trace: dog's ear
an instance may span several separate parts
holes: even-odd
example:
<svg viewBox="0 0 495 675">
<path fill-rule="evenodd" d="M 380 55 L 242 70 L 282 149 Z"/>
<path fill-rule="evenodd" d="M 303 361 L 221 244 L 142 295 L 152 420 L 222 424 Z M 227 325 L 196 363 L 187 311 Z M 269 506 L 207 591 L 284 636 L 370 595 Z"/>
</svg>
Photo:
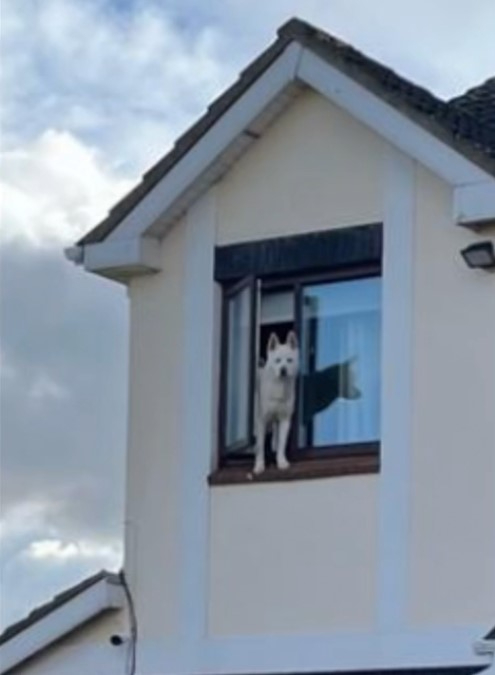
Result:
<svg viewBox="0 0 495 675">
<path fill-rule="evenodd" d="M 279 339 L 276 333 L 271 333 L 268 341 L 267 348 L 268 351 L 274 351 L 279 345 L 280 344 Z"/>
<path fill-rule="evenodd" d="M 288 334 L 287 336 L 286 343 L 293 349 L 297 349 L 298 347 L 298 341 L 297 336 L 295 332 L 291 330 Z"/>
</svg>

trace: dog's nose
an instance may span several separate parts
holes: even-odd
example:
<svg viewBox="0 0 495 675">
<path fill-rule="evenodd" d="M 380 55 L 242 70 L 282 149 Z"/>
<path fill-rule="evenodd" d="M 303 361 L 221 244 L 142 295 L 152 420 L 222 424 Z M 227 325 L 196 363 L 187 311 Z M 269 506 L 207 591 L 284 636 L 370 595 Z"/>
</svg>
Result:
<svg viewBox="0 0 495 675">
<path fill-rule="evenodd" d="M 282 377 L 286 377 L 288 373 L 287 369 L 284 365 L 280 370 L 280 376 Z"/>
</svg>

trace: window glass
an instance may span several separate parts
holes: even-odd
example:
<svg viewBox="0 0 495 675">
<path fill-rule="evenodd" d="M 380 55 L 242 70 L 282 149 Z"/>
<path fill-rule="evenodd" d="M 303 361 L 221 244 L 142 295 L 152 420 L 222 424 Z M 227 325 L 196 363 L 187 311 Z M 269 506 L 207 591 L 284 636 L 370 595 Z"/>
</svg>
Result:
<svg viewBox="0 0 495 675">
<path fill-rule="evenodd" d="M 228 449 L 236 450 L 236 446 L 249 442 L 251 434 L 250 425 L 250 413 L 251 349 L 251 325 L 252 317 L 251 308 L 252 290 L 250 286 L 245 287 L 227 300 L 228 338 L 227 371 L 226 412 L 225 443 Z"/>
<path fill-rule="evenodd" d="M 302 307 L 300 403 L 299 447 L 323 447 L 331 445 L 379 440 L 379 408 L 380 392 L 379 387 L 380 359 L 380 307 L 381 283 L 379 277 L 356 280 L 303 286 Z"/>
</svg>

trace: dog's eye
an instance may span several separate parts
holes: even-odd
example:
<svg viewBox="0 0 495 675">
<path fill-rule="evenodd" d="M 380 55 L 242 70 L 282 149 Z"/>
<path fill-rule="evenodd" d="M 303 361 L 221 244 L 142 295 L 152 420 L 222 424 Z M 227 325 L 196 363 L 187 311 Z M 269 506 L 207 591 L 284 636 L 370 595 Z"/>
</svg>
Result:
<svg viewBox="0 0 495 675">
<path fill-rule="evenodd" d="M 290 363 L 294 362 L 293 361 L 293 360 L 290 356 L 288 359 L 287 357 L 287 362 Z"/>
<path fill-rule="evenodd" d="M 277 364 L 281 363 L 281 358 L 276 358 L 275 361 L 276 365 Z"/>
</svg>

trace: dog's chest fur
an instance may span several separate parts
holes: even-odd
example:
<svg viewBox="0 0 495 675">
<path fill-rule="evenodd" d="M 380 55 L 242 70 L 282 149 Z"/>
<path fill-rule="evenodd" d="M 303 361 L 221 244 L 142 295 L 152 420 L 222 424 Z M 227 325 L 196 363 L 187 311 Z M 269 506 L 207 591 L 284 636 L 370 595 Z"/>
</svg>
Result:
<svg viewBox="0 0 495 675">
<path fill-rule="evenodd" d="M 294 411 L 295 399 L 295 383 L 293 379 L 280 380 L 272 376 L 270 372 L 262 369 L 259 374 L 259 399 L 260 413 L 265 420 L 276 420 L 286 418 L 290 418 Z"/>
</svg>

